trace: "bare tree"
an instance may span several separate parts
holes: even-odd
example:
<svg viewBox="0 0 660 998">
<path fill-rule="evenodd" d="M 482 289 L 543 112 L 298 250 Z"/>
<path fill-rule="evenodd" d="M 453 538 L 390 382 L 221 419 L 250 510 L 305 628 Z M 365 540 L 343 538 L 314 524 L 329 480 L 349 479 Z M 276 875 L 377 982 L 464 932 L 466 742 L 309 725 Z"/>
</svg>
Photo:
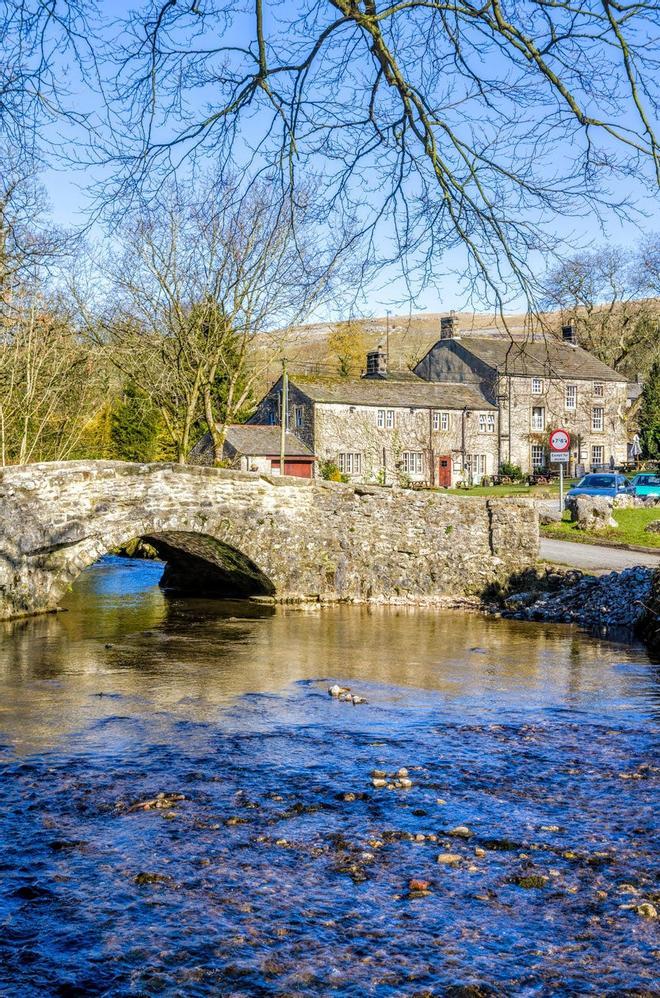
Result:
<svg viewBox="0 0 660 998">
<path fill-rule="evenodd" d="M 660 327 L 660 303 L 658 299 L 658 237 L 649 237 L 639 249 L 630 251 L 617 246 L 605 245 L 567 259 L 551 271 L 546 281 L 545 306 L 560 310 L 565 320 L 576 323 L 582 345 L 610 365 L 622 370 L 631 376 L 648 369 L 657 356 Z"/>
<path fill-rule="evenodd" d="M 127 20 L 109 94 L 124 172 L 111 196 L 147 190 L 188 156 L 208 154 L 253 176 L 278 164 L 287 190 L 313 175 L 324 192 L 329 220 L 347 216 L 362 226 L 365 258 L 403 261 L 404 271 L 424 282 L 432 279 L 442 255 L 453 250 L 456 264 L 500 307 L 510 286 L 535 298 L 538 253 L 550 252 L 556 240 L 550 227 L 557 217 L 628 209 L 617 188 L 618 177 L 637 175 L 658 188 L 660 156 L 656 127 L 658 99 L 658 5 L 652 0 L 627 4 L 532 0 L 471 2 L 460 0 L 301 0 L 287 4 L 225 0 L 211 4 L 151 0 L 146 9 L 133 9 Z M 116 160 L 117 148 L 107 144 L 102 155 Z"/>
<path fill-rule="evenodd" d="M 212 437 L 216 460 L 221 458 L 226 428 L 248 405 L 255 385 L 283 341 L 267 331 L 300 320 L 333 293 L 337 247 L 325 248 L 317 231 L 312 198 L 297 203 L 295 210 L 271 195 L 268 183 L 252 187 L 247 196 L 235 185 L 214 179 L 169 186 L 164 197 L 127 221 L 119 235 L 123 250 L 117 264 L 108 266 L 115 304 L 102 320 L 103 340 L 110 359 L 151 397 L 161 414 L 180 462 L 184 462 L 192 443 L 191 434 L 198 419 L 204 420 Z M 94 316 L 88 316 L 89 328 L 94 329 Z"/>
</svg>

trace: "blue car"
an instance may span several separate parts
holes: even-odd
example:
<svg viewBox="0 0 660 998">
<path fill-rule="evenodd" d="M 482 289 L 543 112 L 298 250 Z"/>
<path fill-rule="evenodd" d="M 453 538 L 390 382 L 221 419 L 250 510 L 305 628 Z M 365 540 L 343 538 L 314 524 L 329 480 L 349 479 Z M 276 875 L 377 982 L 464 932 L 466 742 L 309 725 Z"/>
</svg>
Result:
<svg viewBox="0 0 660 998">
<path fill-rule="evenodd" d="M 627 494 L 630 489 L 630 482 L 625 476 L 615 473 L 599 473 L 587 474 L 579 483 L 568 491 L 567 498 L 582 495 L 591 496 L 614 497 L 621 494 Z"/>
<path fill-rule="evenodd" d="M 632 478 L 629 491 L 634 495 L 639 497 L 652 496 L 660 496 L 660 475 L 653 473 L 639 473 Z"/>
</svg>

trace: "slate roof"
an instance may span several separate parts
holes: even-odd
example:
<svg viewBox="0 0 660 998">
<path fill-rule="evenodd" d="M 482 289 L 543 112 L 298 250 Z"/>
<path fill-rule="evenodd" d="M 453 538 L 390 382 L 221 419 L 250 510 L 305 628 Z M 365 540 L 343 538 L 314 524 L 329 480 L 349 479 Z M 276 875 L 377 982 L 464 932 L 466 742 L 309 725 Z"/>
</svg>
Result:
<svg viewBox="0 0 660 998">
<path fill-rule="evenodd" d="M 641 395 L 644 387 L 644 385 L 638 381 L 628 382 L 627 389 L 628 398 L 631 403 L 637 401 Z"/>
<path fill-rule="evenodd" d="M 291 382 L 313 402 L 340 403 L 351 405 L 397 407 L 403 408 L 424 407 L 448 410 L 453 409 L 492 410 L 496 408 L 475 388 L 461 384 L 452 384 L 437 382 L 428 382 L 412 374 L 391 374 L 384 378 L 327 378 L 299 375 L 291 376 Z"/>
<path fill-rule="evenodd" d="M 489 366 L 507 374 L 516 375 L 558 377 L 566 379 L 626 382 L 625 377 L 613 370 L 584 349 L 563 342 L 550 337 L 538 339 L 513 340 L 508 337 L 484 337 L 459 335 L 450 341 L 459 344 Z"/>
<path fill-rule="evenodd" d="M 232 424 L 227 428 L 226 440 L 238 453 L 249 456 L 277 456 L 280 452 L 280 425 L 242 424 Z M 313 452 L 291 432 L 287 432 L 285 438 L 285 452 L 287 456 L 313 457 Z"/>
</svg>

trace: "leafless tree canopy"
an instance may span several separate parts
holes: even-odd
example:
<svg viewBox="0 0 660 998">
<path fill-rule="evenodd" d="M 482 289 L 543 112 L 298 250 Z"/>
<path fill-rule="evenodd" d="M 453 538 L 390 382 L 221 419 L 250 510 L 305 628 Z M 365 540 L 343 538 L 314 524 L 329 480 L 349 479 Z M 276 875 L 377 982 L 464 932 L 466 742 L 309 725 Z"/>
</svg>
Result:
<svg viewBox="0 0 660 998">
<path fill-rule="evenodd" d="M 616 174 L 638 170 L 656 187 L 660 176 L 660 152 L 657 140 L 659 5 L 654 2 L 618 4 L 596 0 L 575 4 L 570 0 L 492 0 L 476 5 L 460 0 L 300 0 L 296 3 L 199 2 L 152 4 L 132 16 L 121 38 L 126 55 L 118 63 L 114 102 L 123 139 L 138 137 L 129 161 L 129 183 L 150 181 L 188 155 L 204 151 L 254 171 L 277 162 L 290 184 L 312 172 L 324 187 L 331 214 L 357 219 L 381 256 L 387 255 L 378 222 L 396 233 L 390 252 L 433 271 L 441 253 L 452 247 L 466 248 L 469 267 L 497 299 L 512 276 L 531 290 L 530 251 L 542 249 L 553 216 L 598 210 L 604 204 L 626 211 L 616 194 Z"/>
<path fill-rule="evenodd" d="M 538 258 L 549 246 L 553 218 L 630 208 L 616 191 L 620 177 L 635 178 L 657 192 L 660 164 L 657 132 L 660 6 L 657 1 L 487 0 L 482 4 L 453 0 L 155 0 L 133 5 L 122 21 L 103 20 L 87 0 L 24 0 L 2 5 L 8 45 L 0 86 L 3 128 L 16 131 L 23 115 L 75 114 L 61 73 L 65 62 L 74 62 L 99 91 L 97 113 L 86 119 L 91 155 L 104 165 L 102 203 L 115 207 L 136 195 L 156 191 L 165 173 L 209 155 L 221 171 L 242 171 L 250 180 L 277 167 L 289 195 L 301 179 L 322 189 L 328 221 L 347 220 L 364 235 L 364 259 L 403 259 L 406 272 L 422 281 L 431 279 L 448 248 L 465 261 L 466 274 L 498 304 L 511 282 L 533 295 Z M 28 82 L 24 98 L 17 89 L 19 80 Z"/>
</svg>

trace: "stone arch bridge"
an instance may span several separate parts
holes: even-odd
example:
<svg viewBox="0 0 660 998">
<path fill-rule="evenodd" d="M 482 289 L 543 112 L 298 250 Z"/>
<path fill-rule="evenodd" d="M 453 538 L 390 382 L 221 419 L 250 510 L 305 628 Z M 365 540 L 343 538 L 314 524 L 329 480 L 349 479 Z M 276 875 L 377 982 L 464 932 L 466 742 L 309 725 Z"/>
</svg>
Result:
<svg viewBox="0 0 660 998">
<path fill-rule="evenodd" d="M 53 610 L 80 573 L 104 554 L 138 537 L 148 540 L 167 564 L 162 585 L 188 594 L 224 596 L 271 596 L 278 600 L 423 601 L 481 593 L 488 584 L 536 561 L 538 546 L 538 520 L 531 502 L 454 497 L 434 492 L 350 485 L 190 466 L 94 461 L 79 461 L 4 468 L 0 473 L 0 618 Z"/>
</svg>

